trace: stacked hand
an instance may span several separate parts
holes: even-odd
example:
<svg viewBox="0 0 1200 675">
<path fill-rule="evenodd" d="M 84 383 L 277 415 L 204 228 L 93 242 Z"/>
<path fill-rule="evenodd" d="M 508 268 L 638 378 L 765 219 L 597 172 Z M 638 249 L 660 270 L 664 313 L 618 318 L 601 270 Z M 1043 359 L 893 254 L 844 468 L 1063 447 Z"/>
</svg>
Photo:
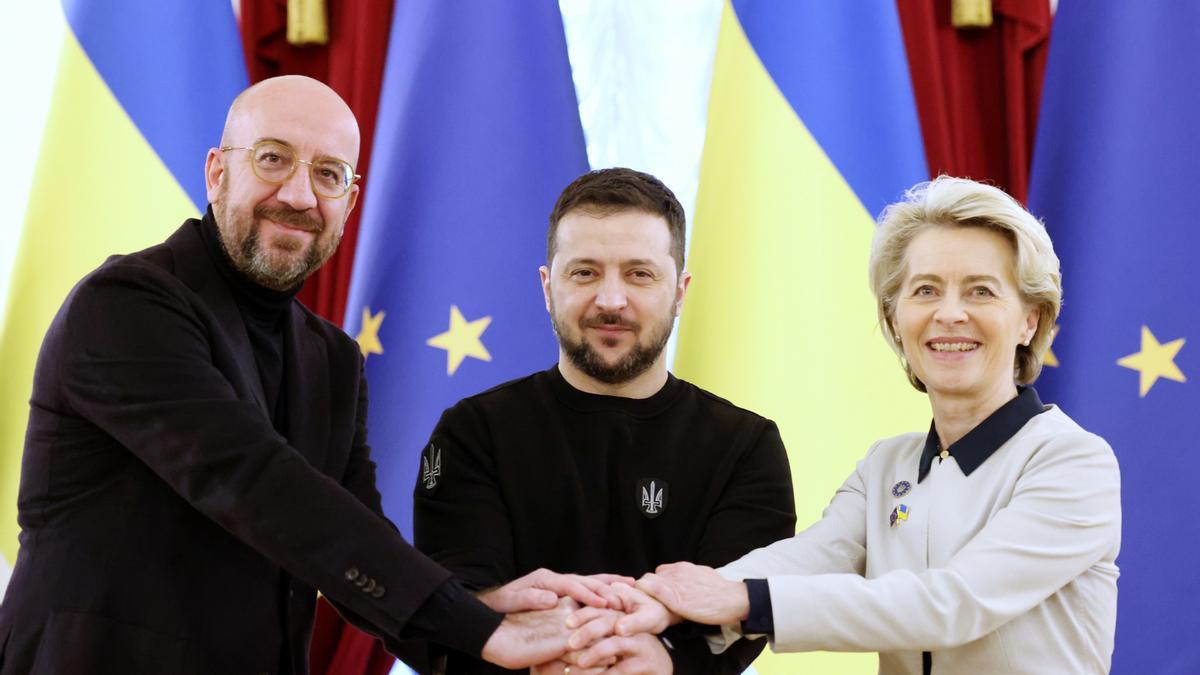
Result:
<svg viewBox="0 0 1200 675">
<path fill-rule="evenodd" d="M 749 607 L 745 584 L 724 579 L 711 568 L 685 563 L 664 564 L 635 583 L 631 578 L 614 575 L 578 576 L 540 570 L 480 596 L 492 608 L 509 614 L 484 648 L 483 658 L 508 668 L 520 668 L 536 664 L 531 670 L 532 675 L 656 674 L 672 672 L 672 659 L 658 634 L 683 619 L 715 625 L 745 620 Z"/>
<path fill-rule="evenodd" d="M 479 599 L 496 611 L 508 614 L 483 647 L 482 657 L 486 660 L 509 669 L 523 668 L 558 658 L 567 651 L 567 639 L 570 633 L 567 621 L 572 612 L 583 606 L 594 608 L 619 607 L 622 601 L 612 588 L 612 583 L 633 583 L 633 579 L 616 575 L 585 576 L 555 573 L 544 569 L 539 569 L 506 585 L 481 594 Z"/>
</svg>

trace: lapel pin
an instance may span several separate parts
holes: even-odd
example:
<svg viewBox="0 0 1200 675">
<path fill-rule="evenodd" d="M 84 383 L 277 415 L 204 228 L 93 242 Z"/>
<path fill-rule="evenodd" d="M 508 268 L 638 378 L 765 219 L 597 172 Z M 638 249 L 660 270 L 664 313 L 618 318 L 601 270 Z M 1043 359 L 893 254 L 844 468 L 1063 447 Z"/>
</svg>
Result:
<svg viewBox="0 0 1200 675">
<path fill-rule="evenodd" d="M 900 522 L 908 520 L 909 508 L 904 503 L 894 507 L 889 517 L 889 523 L 891 527 L 895 527 Z"/>
<path fill-rule="evenodd" d="M 911 489 L 911 482 L 903 480 L 896 483 L 891 490 L 893 497 L 900 498 L 909 493 Z"/>
</svg>

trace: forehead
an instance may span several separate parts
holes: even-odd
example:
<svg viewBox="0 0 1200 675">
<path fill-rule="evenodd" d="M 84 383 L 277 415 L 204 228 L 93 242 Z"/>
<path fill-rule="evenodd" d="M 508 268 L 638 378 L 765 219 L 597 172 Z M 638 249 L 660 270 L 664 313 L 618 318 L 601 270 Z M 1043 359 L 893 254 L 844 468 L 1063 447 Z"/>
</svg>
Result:
<svg viewBox="0 0 1200 675">
<path fill-rule="evenodd" d="M 601 214 L 583 209 L 575 209 L 566 214 L 559 222 L 556 233 L 556 260 L 583 257 L 599 259 L 642 258 L 653 260 L 670 258 L 671 239 L 668 225 L 664 217 L 637 210 L 626 210 Z"/>
<path fill-rule="evenodd" d="M 927 274 L 950 278 L 972 275 L 988 275 L 1009 281 L 1015 280 L 1015 252 L 1011 243 L 1004 235 L 991 229 L 983 227 L 941 226 L 936 225 L 925 228 L 912 239 L 905 251 L 906 277 Z"/>
<path fill-rule="evenodd" d="M 329 155 L 356 164 L 359 148 L 357 124 L 345 108 L 317 95 L 308 99 L 294 95 L 278 94 L 260 96 L 246 102 L 239 112 L 233 131 L 232 142 L 238 145 L 249 145 L 264 139 L 283 141 L 306 156 Z"/>
</svg>

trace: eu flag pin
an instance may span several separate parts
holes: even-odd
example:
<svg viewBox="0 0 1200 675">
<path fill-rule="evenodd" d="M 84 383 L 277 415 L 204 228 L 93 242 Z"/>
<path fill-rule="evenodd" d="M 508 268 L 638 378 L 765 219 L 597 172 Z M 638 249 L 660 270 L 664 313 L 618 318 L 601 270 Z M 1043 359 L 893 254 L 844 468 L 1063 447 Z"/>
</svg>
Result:
<svg viewBox="0 0 1200 675">
<path fill-rule="evenodd" d="M 896 483 L 892 488 L 891 493 L 896 498 L 900 498 L 908 494 L 911 489 L 911 484 L 909 481 L 903 480 Z"/>
<path fill-rule="evenodd" d="M 889 523 L 891 527 L 895 527 L 900 522 L 908 520 L 909 508 L 905 503 L 894 507 L 889 517 Z"/>
</svg>

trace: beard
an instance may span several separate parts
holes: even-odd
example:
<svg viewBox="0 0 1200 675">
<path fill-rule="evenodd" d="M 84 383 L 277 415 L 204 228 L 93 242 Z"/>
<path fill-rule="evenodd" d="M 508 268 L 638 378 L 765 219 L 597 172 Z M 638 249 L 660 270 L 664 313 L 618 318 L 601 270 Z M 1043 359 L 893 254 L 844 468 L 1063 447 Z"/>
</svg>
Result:
<svg viewBox="0 0 1200 675">
<path fill-rule="evenodd" d="M 331 257 L 339 244 L 342 233 L 338 231 L 327 238 L 322 238 L 325 228 L 322 222 L 308 213 L 281 206 L 255 205 L 250 217 L 235 213 L 225 198 L 225 190 L 223 185 L 219 204 L 214 204 L 214 213 L 219 216 L 218 223 L 225 223 L 220 240 L 235 269 L 257 284 L 278 291 L 288 290 L 312 274 Z M 304 251 L 305 245 L 293 237 L 277 237 L 267 246 L 261 240 L 261 221 L 265 219 L 293 226 L 313 233 L 313 238 Z"/>
<path fill-rule="evenodd" d="M 667 344 L 673 329 L 673 312 L 663 321 L 659 321 L 649 326 L 646 341 L 637 340 L 627 353 L 613 364 L 606 363 L 584 336 L 584 331 L 590 327 L 612 325 L 627 327 L 637 333 L 642 324 L 624 320 L 619 314 L 603 313 L 579 321 L 577 340 L 572 334 L 569 326 L 561 319 L 551 303 L 552 324 L 560 346 L 570 362 L 583 373 L 602 383 L 610 385 L 624 384 L 644 373 L 658 358 Z"/>
</svg>

